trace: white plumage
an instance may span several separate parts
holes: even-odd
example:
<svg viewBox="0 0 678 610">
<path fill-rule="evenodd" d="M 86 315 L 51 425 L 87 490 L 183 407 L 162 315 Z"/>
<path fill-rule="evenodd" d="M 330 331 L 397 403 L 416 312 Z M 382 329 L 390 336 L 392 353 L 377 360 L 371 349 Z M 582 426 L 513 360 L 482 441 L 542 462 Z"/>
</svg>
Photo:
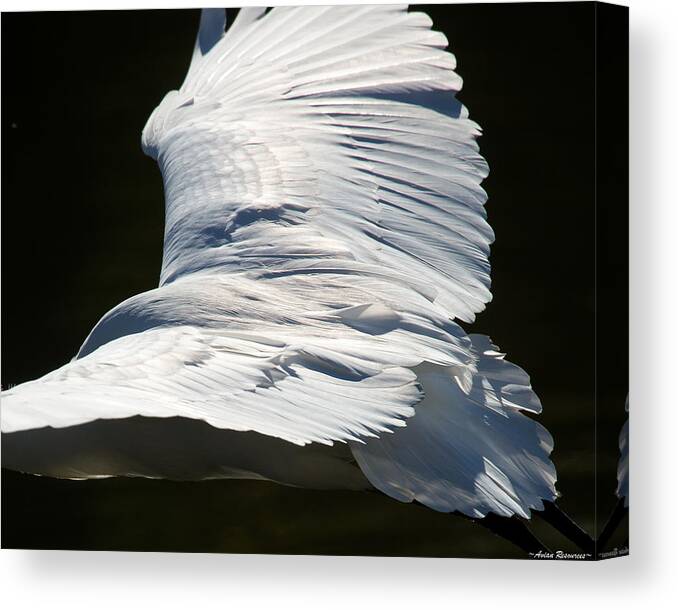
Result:
<svg viewBox="0 0 678 610">
<path fill-rule="evenodd" d="M 489 512 L 527 517 L 555 497 L 555 470 L 549 458 L 553 443 L 546 429 L 522 413 L 538 414 L 542 408 L 523 370 L 507 362 L 485 336 L 468 336 L 454 320 L 470 322 L 491 298 L 488 255 L 493 233 L 485 219 L 485 194 L 480 185 L 488 170 L 475 142 L 480 130 L 454 95 L 462 86 L 444 36 L 432 30 L 429 17 L 401 6 L 244 8 L 224 35 L 224 10 L 204 9 L 190 70 L 180 90 L 169 92 L 150 118 L 141 137 L 145 152 L 158 160 L 164 181 L 166 204 L 165 237 L 160 287 L 125 301 L 101 318 L 72 362 L 42 378 L 2 392 L 3 465 L 25 471 L 77 478 L 118 475 L 180 478 L 249 477 L 323 488 L 376 488 L 397 499 L 481 518 Z"/>
<path fill-rule="evenodd" d="M 623 500 L 625 508 L 629 506 L 629 419 L 627 419 L 623 426 L 619 436 L 619 444 L 620 456 L 617 469 L 617 480 L 618 482 L 616 492 L 617 497 Z M 625 403 L 625 409 L 628 414 L 629 411 L 629 401 L 628 396 Z"/>
</svg>

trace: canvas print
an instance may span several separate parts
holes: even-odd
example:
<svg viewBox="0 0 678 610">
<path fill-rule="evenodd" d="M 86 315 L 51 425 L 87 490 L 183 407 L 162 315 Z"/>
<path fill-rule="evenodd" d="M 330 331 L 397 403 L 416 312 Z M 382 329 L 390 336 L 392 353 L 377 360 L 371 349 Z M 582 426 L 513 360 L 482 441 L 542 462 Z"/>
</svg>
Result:
<svg viewBox="0 0 678 610">
<path fill-rule="evenodd" d="M 7 13 L 2 14 L 2 546 L 9 548 L 596 560 L 628 554 L 629 489 L 627 127 L 627 9 L 586 2 L 427 6 L 357 5 L 188 10 Z"/>
</svg>

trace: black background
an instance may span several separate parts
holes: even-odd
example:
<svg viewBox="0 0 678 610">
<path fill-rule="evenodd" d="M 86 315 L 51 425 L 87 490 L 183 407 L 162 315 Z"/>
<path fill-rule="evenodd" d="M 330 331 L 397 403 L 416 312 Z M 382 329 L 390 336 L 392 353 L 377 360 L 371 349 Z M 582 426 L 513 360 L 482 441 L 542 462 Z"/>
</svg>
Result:
<svg viewBox="0 0 678 610">
<path fill-rule="evenodd" d="M 465 86 L 459 97 L 485 132 L 479 143 L 492 171 L 483 185 L 489 194 L 488 215 L 497 237 L 492 252 L 493 301 L 468 330 L 486 333 L 528 372 L 545 408 L 540 419 L 554 435 L 560 504 L 589 531 L 595 530 L 594 471 L 599 475 L 598 514 L 605 515 L 614 503 L 617 435 L 625 418 L 623 407 L 627 389 L 626 209 L 624 163 L 609 181 L 605 204 L 609 246 L 598 250 L 598 265 L 605 277 L 605 309 L 597 312 L 612 329 L 597 371 L 607 387 L 598 412 L 598 461 L 594 461 L 595 319 L 595 8 L 592 3 L 434 6 L 424 8 L 447 36 Z M 179 88 L 188 66 L 199 16 L 196 10 L 2 14 L 2 388 L 37 377 L 70 360 L 98 318 L 125 298 L 157 286 L 162 248 L 163 208 L 162 182 L 155 163 L 141 152 L 140 135 L 146 119 L 168 90 Z M 10 547 L 514 557 L 512 546 L 465 520 L 367 494 L 297 490 L 260 482 L 179 483 L 124 479 L 82 482 L 43 479 L 2 471 L 2 545 Z M 625 106 L 612 104 L 604 110 L 626 129 Z M 534 523 L 545 539 L 554 534 Z"/>
</svg>

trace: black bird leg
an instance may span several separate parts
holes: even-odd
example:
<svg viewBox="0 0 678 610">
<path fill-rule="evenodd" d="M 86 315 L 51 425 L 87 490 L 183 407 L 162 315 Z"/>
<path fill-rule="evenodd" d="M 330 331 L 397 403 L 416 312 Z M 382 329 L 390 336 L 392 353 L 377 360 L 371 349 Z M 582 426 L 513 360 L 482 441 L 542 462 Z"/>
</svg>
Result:
<svg viewBox="0 0 678 610">
<path fill-rule="evenodd" d="M 520 549 L 530 555 L 541 552 L 548 553 L 549 551 L 548 547 L 537 538 L 528 528 L 524 521 L 516 517 L 501 517 L 493 513 L 489 513 L 481 519 L 470 517 L 461 513 L 449 513 L 457 517 L 462 517 L 478 525 L 481 525 L 495 535 L 515 545 Z M 430 510 L 432 510 L 420 502 L 413 500 L 411 504 Z"/>
<path fill-rule="evenodd" d="M 544 511 L 534 511 L 534 514 L 538 515 L 569 540 L 579 547 L 583 551 L 593 556 L 595 552 L 595 542 L 592 537 L 554 503 L 549 501 L 544 501 Z"/>
<path fill-rule="evenodd" d="M 499 536 L 512 543 L 528 554 L 533 555 L 539 553 L 547 553 L 551 551 L 530 531 L 525 522 L 517 517 L 501 517 L 493 513 L 488 513 L 483 519 L 470 519 L 475 523 L 484 527 L 496 535 Z"/>
<path fill-rule="evenodd" d="M 452 514 L 458 517 L 462 517 L 476 524 L 484 527 L 494 534 L 510 542 L 525 552 L 531 555 L 541 552 L 546 553 L 550 552 L 548 548 L 531 532 L 523 521 L 517 517 L 501 517 L 493 513 L 489 513 L 483 518 L 473 518 L 458 512 Z M 411 504 L 430 510 L 415 499 Z"/>
<path fill-rule="evenodd" d="M 614 508 L 607 522 L 598 538 L 598 547 L 599 551 L 603 551 L 622 520 L 629 510 L 624 504 L 625 502 L 623 498 L 620 498 Z"/>
</svg>

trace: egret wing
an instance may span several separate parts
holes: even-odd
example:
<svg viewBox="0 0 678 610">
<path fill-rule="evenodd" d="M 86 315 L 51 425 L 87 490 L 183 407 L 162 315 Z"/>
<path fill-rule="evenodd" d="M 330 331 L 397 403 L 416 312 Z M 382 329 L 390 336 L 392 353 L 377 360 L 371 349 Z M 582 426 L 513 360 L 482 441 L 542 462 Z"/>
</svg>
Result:
<svg viewBox="0 0 678 610">
<path fill-rule="evenodd" d="M 10 389 L 2 393 L 2 433 L 45 427 L 59 428 L 77 425 L 99 419 L 120 419 L 139 415 L 147 417 L 181 417 L 206 421 L 214 427 L 239 431 L 254 431 L 302 445 L 311 442 L 330 444 L 334 441 L 358 440 L 404 424 L 404 418 L 412 415 L 420 394 L 415 375 L 410 369 L 398 366 L 384 367 L 341 350 L 341 344 L 296 346 L 267 337 L 240 336 L 188 326 L 157 328 L 119 338 L 37 380 Z M 354 343 L 350 349 L 360 352 Z"/>
<path fill-rule="evenodd" d="M 488 171 L 475 140 L 481 131 L 455 96 L 462 86 L 444 35 L 431 30 L 430 17 L 402 6 L 322 6 L 247 10 L 223 37 L 214 36 L 215 17 L 203 20 L 203 46 L 199 35 L 193 63 L 181 90 L 170 92 L 150 118 L 143 135 L 144 150 L 158 160 L 165 181 L 166 219 L 161 285 L 204 269 L 245 273 L 263 279 L 284 274 L 350 273 L 367 275 L 375 270 L 432 297 L 453 317 L 469 322 L 490 298 L 488 253 L 493 234 L 485 219 L 485 194 L 479 184 Z"/>
</svg>

